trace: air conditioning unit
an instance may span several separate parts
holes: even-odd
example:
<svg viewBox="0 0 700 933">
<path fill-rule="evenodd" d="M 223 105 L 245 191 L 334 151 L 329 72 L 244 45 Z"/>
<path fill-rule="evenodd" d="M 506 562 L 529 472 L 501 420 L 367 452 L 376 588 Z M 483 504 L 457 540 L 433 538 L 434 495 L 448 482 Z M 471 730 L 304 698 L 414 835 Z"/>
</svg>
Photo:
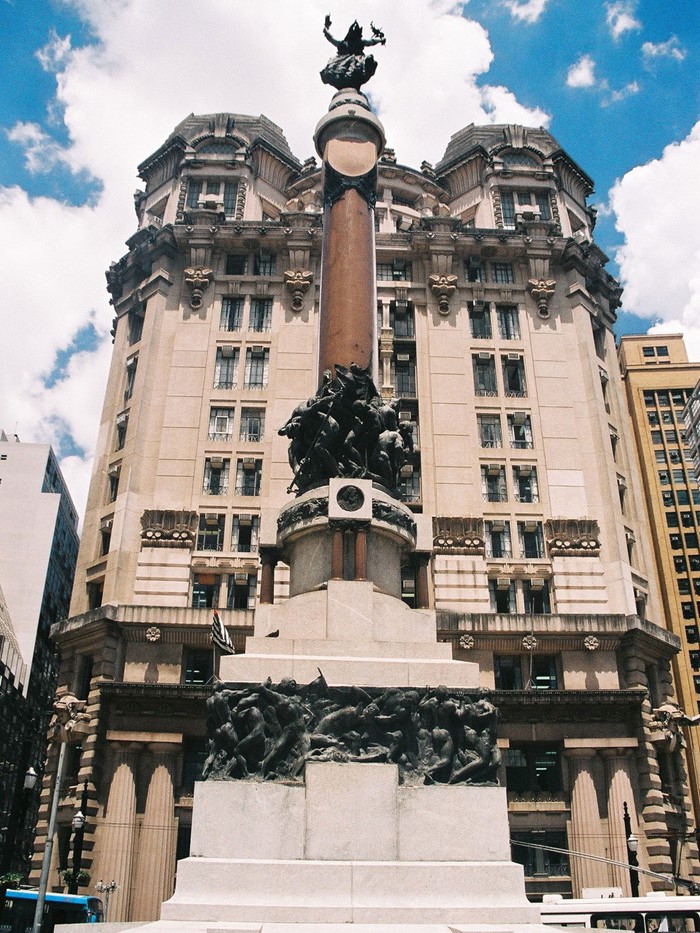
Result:
<svg viewBox="0 0 700 933">
<path fill-rule="evenodd" d="M 496 520 L 491 521 L 491 528 L 492 532 L 503 532 L 505 529 L 505 520 L 496 519 Z"/>
<path fill-rule="evenodd" d="M 404 271 L 406 266 L 406 260 L 397 258 L 393 260 L 393 269 L 396 271 Z"/>
<path fill-rule="evenodd" d="M 255 345 L 251 347 L 251 350 L 253 354 L 264 354 L 265 348 L 264 346 L 260 345 Z"/>
<path fill-rule="evenodd" d="M 127 360 L 126 365 L 126 369 L 129 370 L 136 368 L 138 357 L 134 356 Z"/>
<path fill-rule="evenodd" d="M 512 413 L 512 420 L 515 425 L 524 425 L 527 420 L 527 413 L 522 411 L 516 411 Z"/>
<path fill-rule="evenodd" d="M 408 313 L 411 303 L 405 299 L 396 299 L 390 301 L 390 308 L 397 317 L 404 317 Z"/>
<path fill-rule="evenodd" d="M 402 581 L 402 592 L 406 594 L 411 594 L 415 592 L 415 581 L 406 579 Z"/>
<path fill-rule="evenodd" d="M 627 485 L 625 479 L 621 476 L 617 476 L 617 484 L 619 489 L 623 490 L 627 488 Z"/>
<path fill-rule="evenodd" d="M 212 469 L 219 470 L 223 469 L 224 463 L 224 458 L 216 456 L 210 458 L 210 464 Z"/>
<path fill-rule="evenodd" d="M 119 425 L 126 424 L 129 416 L 128 412 L 124 412 L 116 416 L 116 424 Z"/>
<path fill-rule="evenodd" d="M 248 526 L 252 525 L 253 516 L 248 514 L 241 514 L 238 518 L 239 527 Z"/>
<path fill-rule="evenodd" d="M 631 530 L 626 530 L 625 535 L 626 540 L 628 543 L 633 544 L 636 542 L 636 538 L 634 534 Z"/>
<path fill-rule="evenodd" d="M 225 345 L 220 348 L 221 352 L 221 356 L 228 359 L 233 358 L 234 354 L 234 347 L 230 345 Z"/>
<path fill-rule="evenodd" d="M 233 575 L 236 583 L 248 583 L 248 574 L 246 573 L 238 572 Z"/>
<path fill-rule="evenodd" d="M 504 577 L 497 577 L 496 580 L 496 588 L 501 591 L 510 589 L 511 582 L 510 578 Z"/>
<path fill-rule="evenodd" d="M 528 520 L 523 522 L 523 527 L 524 531 L 529 532 L 533 532 L 537 531 L 538 527 L 538 521 Z"/>
<path fill-rule="evenodd" d="M 256 467 L 256 463 L 255 459 L 249 458 L 245 458 L 242 462 L 243 469 L 247 471 L 253 471 Z"/>
<path fill-rule="evenodd" d="M 400 474 L 401 478 L 408 478 L 412 476 L 414 471 L 413 465 L 409 464 L 405 464 L 401 467 Z"/>
<path fill-rule="evenodd" d="M 121 470 L 121 464 L 115 464 L 110 467 L 107 474 L 111 477 L 119 477 Z"/>
<path fill-rule="evenodd" d="M 410 360 L 410 354 L 402 353 L 398 354 L 396 354 L 396 361 L 399 362 L 409 362 Z"/>
<path fill-rule="evenodd" d="M 414 222 L 413 219 L 404 215 L 400 215 L 397 221 L 397 231 L 401 232 L 405 232 L 409 231 L 412 227 Z"/>
<path fill-rule="evenodd" d="M 492 463 L 486 465 L 486 474 L 492 476 L 496 476 L 500 474 L 501 470 L 501 465 Z"/>
<path fill-rule="evenodd" d="M 486 308 L 486 304 L 484 300 L 474 300 L 473 303 L 473 314 L 483 314 Z"/>
<path fill-rule="evenodd" d="M 210 527 L 218 527 L 219 521 L 219 517 L 218 513 L 205 513 L 204 517 L 206 525 Z"/>
<path fill-rule="evenodd" d="M 492 354 L 491 354 L 487 352 L 480 352 L 477 354 L 477 358 L 481 361 L 487 361 L 492 359 Z"/>
<path fill-rule="evenodd" d="M 516 362 L 521 360 L 522 358 L 521 354 L 515 353 L 508 353 L 507 356 L 508 361 L 511 361 Z"/>
<path fill-rule="evenodd" d="M 528 464 L 519 464 L 516 469 L 517 469 L 519 475 L 523 477 L 531 475 L 533 471 L 533 466 Z"/>
<path fill-rule="evenodd" d="M 535 577 L 530 580 L 530 589 L 533 591 L 540 591 L 544 589 L 545 582 L 543 578 L 539 577 Z"/>
<path fill-rule="evenodd" d="M 412 415 L 411 411 L 407 410 L 400 410 L 398 413 L 398 418 L 399 422 L 408 422 L 412 421 Z"/>
<path fill-rule="evenodd" d="M 109 517 L 101 521 L 100 525 L 101 531 L 111 531 L 113 524 L 113 517 Z"/>
</svg>

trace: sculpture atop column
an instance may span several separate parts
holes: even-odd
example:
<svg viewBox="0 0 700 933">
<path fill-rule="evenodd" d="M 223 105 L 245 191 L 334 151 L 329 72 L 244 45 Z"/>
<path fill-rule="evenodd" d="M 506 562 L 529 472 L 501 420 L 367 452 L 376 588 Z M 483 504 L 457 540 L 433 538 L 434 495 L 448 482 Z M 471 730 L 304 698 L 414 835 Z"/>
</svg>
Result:
<svg viewBox="0 0 700 933">
<path fill-rule="evenodd" d="M 366 56 L 364 51 L 366 47 L 385 44 L 386 40 L 382 31 L 371 24 L 373 35 L 371 39 L 363 39 L 362 29 L 355 19 L 343 40 L 336 40 L 330 33 L 331 17 L 326 15 L 323 32 L 328 41 L 337 48 L 338 54 L 330 60 L 320 74 L 323 82 L 337 89 L 352 88 L 359 91 L 360 87 L 369 81 L 376 71 L 377 63 L 372 55 Z"/>
</svg>

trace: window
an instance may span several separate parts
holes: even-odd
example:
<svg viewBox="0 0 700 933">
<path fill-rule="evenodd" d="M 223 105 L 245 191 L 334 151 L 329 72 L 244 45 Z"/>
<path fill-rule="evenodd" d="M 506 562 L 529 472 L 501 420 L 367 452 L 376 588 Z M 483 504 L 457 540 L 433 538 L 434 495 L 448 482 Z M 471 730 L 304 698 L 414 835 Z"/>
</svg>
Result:
<svg viewBox="0 0 700 933">
<path fill-rule="evenodd" d="M 113 519 L 109 518 L 101 522 L 100 531 L 100 541 L 101 547 L 100 554 L 103 556 L 109 552 L 110 548 Z"/>
<path fill-rule="evenodd" d="M 239 572 L 228 576 L 227 602 L 227 609 L 253 609 L 255 606 L 256 582 L 256 574 L 252 573 Z"/>
<path fill-rule="evenodd" d="M 689 505 L 690 503 L 689 494 L 687 490 L 682 489 L 678 489 L 676 494 L 677 496 L 677 501 L 679 505 Z"/>
<path fill-rule="evenodd" d="M 681 602 L 682 613 L 682 617 L 687 620 L 695 618 L 694 607 L 692 602 Z"/>
<path fill-rule="evenodd" d="M 570 875 L 568 857 L 565 852 L 569 847 L 566 831 L 531 830 L 511 833 L 512 853 L 512 860 L 523 866 L 525 878 L 550 877 L 562 877 Z M 549 851 L 545 848 L 531 848 L 517 845 L 519 841 L 565 851 Z"/>
<path fill-rule="evenodd" d="M 678 444 L 678 436 L 676 431 L 670 429 L 664 431 L 665 438 L 667 443 L 672 444 Z"/>
<path fill-rule="evenodd" d="M 505 393 L 506 397 L 525 397 L 527 393 L 523 358 L 515 354 L 510 354 L 502 357 L 502 369 Z"/>
<path fill-rule="evenodd" d="M 520 331 L 518 309 L 514 306 L 497 306 L 497 314 L 499 334 L 502 340 L 519 340 L 521 335 Z"/>
<path fill-rule="evenodd" d="M 224 543 L 225 515 L 216 513 L 205 513 L 200 515 L 196 550 L 217 551 L 222 551 Z"/>
<path fill-rule="evenodd" d="M 407 476 L 402 476 L 399 486 L 399 491 L 402 501 L 407 502 L 421 502 L 421 478 L 419 465 L 414 464 L 412 473 Z"/>
<path fill-rule="evenodd" d="M 527 686 L 533 689 L 542 690 L 558 690 L 557 660 L 555 655 L 547 655 L 533 654 L 529 660 L 529 670 L 530 672 Z"/>
<path fill-rule="evenodd" d="M 644 391 L 643 394 L 644 403 L 647 408 L 655 406 L 656 402 L 655 400 L 656 396 L 655 392 L 651 391 Z"/>
<path fill-rule="evenodd" d="M 126 381 L 124 393 L 124 401 L 126 402 L 130 400 L 133 394 L 136 373 L 138 361 L 138 357 L 134 356 L 127 360 L 126 367 Z"/>
<path fill-rule="evenodd" d="M 688 558 L 690 570 L 694 572 L 700 571 L 700 556 L 692 555 Z"/>
<path fill-rule="evenodd" d="M 675 550 L 682 548 L 682 543 L 681 538 L 679 534 L 672 534 L 669 536 L 671 548 Z"/>
<path fill-rule="evenodd" d="M 276 257 L 271 253 L 267 251 L 260 251 L 255 254 L 253 270 L 255 276 L 273 276 L 275 273 Z"/>
<path fill-rule="evenodd" d="M 524 612 L 531 613 L 547 614 L 551 612 L 550 586 L 548 581 L 538 578 L 523 581 Z"/>
<path fill-rule="evenodd" d="M 272 316 L 272 299 L 267 298 L 265 299 L 252 299 L 251 304 L 250 315 L 249 330 L 253 332 L 268 332 L 271 330 Z"/>
<path fill-rule="evenodd" d="M 665 515 L 667 527 L 672 528 L 679 528 L 679 523 L 678 516 L 675 512 L 673 513 L 666 513 Z"/>
<path fill-rule="evenodd" d="M 186 203 L 186 207 L 190 209 L 196 209 L 198 205 L 199 199 L 203 189 L 203 180 L 191 178 L 188 183 Z"/>
<path fill-rule="evenodd" d="M 243 408 L 241 412 L 240 435 L 239 440 L 247 442 L 258 442 L 262 441 L 264 434 L 264 430 L 265 410 L 261 408 Z"/>
<path fill-rule="evenodd" d="M 509 442 L 511 447 L 517 449 L 531 449 L 533 446 L 531 422 L 530 416 L 523 412 L 515 412 L 507 416 L 509 437 Z"/>
<path fill-rule="evenodd" d="M 232 437 L 233 425 L 234 409 L 230 407 L 222 408 L 217 407 L 210 410 L 210 414 L 209 431 L 208 436 L 210 440 L 220 441 L 223 440 L 228 440 Z"/>
<path fill-rule="evenodd" d="M 504 228 L 515 228 L 515 204 L 514 193 L 511 191 L 500 190 L 500 196 L 501 208 Z"/>
<path fill-rule="evenodd" d="M 658 476 L 660 485 L 670 485 L 670 475 L 668 471 L 659 471 Z"/>
<path fill-rule="evenodd" d="M 513 284 L 515 280 L 512 264 L 508 263 L 493 263 L 491 267 L 492 279 L 493 282 L 503 284 Z"/>
<path fill-rule="evenodd" d="M 651 436 L 652 444 L 659 445 L 663 444 L 663 436 L 662 431 L 658 430 L 651 431 Z"/>
<path fill-rule="evenodd" d="M 184 648 L 183 683 L 188 684 L 206 684 L 211 680 L 213 672 L 213 653 L 210 649 L 188 648 Z"/>
<path fill-rule="evenodd" d="M 489 588 L 491 608 L 491 612 L 502 614 L 511 614 L 516 612 L 515 583 L 507 578 L 497 578 L 489 580 Z"/>
<path fill-rule="evenodd" d="M 133 311 L 128 314 L 128 342 L 130 346 L 140 341 L 142 337 L 144 318 L 143 314 Z"/>
<path fill-rule="evenodd" d="M 663 504 L 665 508 L 673 508 L 675 504 L 673 492 L 669 491 L 663 491 L 662 494 L 662 498 Z"/>
<path fill-rule="evenodd" d="M 193 789 L 196 782 L 202 779 L 203 768 L 209 753 L 209 746 L 208 741 L 205 737 L 199 738 L 183 738 L 182 750 L 183 749 L 181 780 L 181 786 L 186 789 Z M 208 665 L 212 669 L 213 661 L 213 655 L 212 651 L 205 651 L 209 659 Z M 203 683 L 208 683 L 214 673 L 212 671 Z"/>
<path fill-rule="evenodd" d="M 646 358 L 650 358 L 655 356 L 654 347 L 650 346 L 645 346 L 642 348 L 643 356 Z"/>
<path fill-rule="evenodd" d="M 485 522 L 486 556 L 492 558 L 508 558 L 512 557 L 511 548 L 510 523 L 506 521 L 493 520 Z"/>
<path fill-rule="evenodd" d="M 481 474 L 482 496 L 485 501 L 494 502 L 500 502 L 507 501 L 507 494 L 505 474 L 505 466 L 496 464 L 481 465 Z"/>
<path fill-rule="evenodd" d="M 267 387 L 269 367 L 269 349 L 260 347 L 255 347 L 246 349 L 245 376 L 245 389 L 262 389 Z"/>
<path fill-rule="evenodd" d="M 248 259 L 247 255 L 237 254 L 228 254 L 226 258 L 225 273 L 227 275 L 245 275 L 247 272 L 247 267 Z M 228 299 L 231 300 L 238 300 L 236 299 Z"/>
<path fill-rule="evenodd" d="M 490 339 L 492 335 L 490 304 L 482 302 L 474 302 L 470 311 L 469 316 L 471 335 L 473 339 Z"/>
<path fill-rule="evenodd" d="M 400 397 L 416 397 L 416 380 L 415 361 L 409 354 L 401 353 L 397 353 L 393 362 L 393 379 L 396 395 Z"/>
<path fill-rule="evenodd" d="M 493 355 L 488 353 L 480 353 L 472 356 L 473 372 L 475 391 L 475 395 L 483 397 L 493 397 L 497 395 L 495 363 Z"/>
<path fill-rule="evenodd" d="M 649 412 L 647 416 L 649 425 L 654 427 L 659 425 L 659 417 L 657 412 Z"/>
<path fill-rule="evenodd" d="M 530 503 L 535 503 L 539 502 L 539 497 L 537 479 L 537 472 L 535 466 L 523 465 L 513 467 L 513 475 L 514 497 L 516 501 Z"/>
<path fill-rule="evenodd" d="M 480 257 L 476 256 L 471 256 L 464 262 L 464 277 L 469 282 L 473 282 L 484 283 L 484 272 Z"/>
<path fill-rule="evenodd" d="M 260 491 L 262 468 L 262 459 L 244 458 L 237 461 L 236 481 L 235 494 L 241 496 L 260 496 Z"/>
<path fill-rule="evenodd" d="M 523 689 L 523 684 L 521 656 L 517 655 L 513 656 L 504 656 L 494 655 L 494 668 L 495 688 L 501 690 L 519 690 Z"/>
<path fill-rule="evenodd" d="M 687 533 L 684 535 L 686 548 L 691 549 L 698 549 L 698 537 L 696 533 Z"/>
<path fill-rule="evenodd" d="M 659 391 L 656 395 L 658 406 L 667 408 L 670 407 L 669 393 L 666 391 Z"/>
<path fill-rule="evenodd" d="M 668 347 L 664 345 L 661 345 L 656 347 L 656 355 L 659 357 L 669 357 L 669 352 Z"/>
<path fill-rule="evenodd" d="M 541 522 L 531 521 L 518 521 L 518 533 L 521 553 L 524 558 L 540 558 L 544 557 L 544 542 L 542 526 Z"/>
<path fill-rule="evenodd" d="M 109 469 L 108 480 L 109 485 L 108 490 L 108 501 L 113 502 L 117 499 L 118 491 L 121 467 L 120 466 L 116 466 Z"/>
<path fill-rule="evenodd" d="M 685 625 L 686 641 L 692 644 L 698 643 L 699 639 L 698 626 L 696 625 Z"/>
<path fill-rule="evenodd" d="M 225 495 L 228 491 L 230 464 L 229 458 L 214 457 L 206 458 L 205 463 L 203 485 L 203 493 L 207 495 Z"/>
<path fill-rule="evenodd" d="M 237 387 L 237 378 L 240 352 L 239 348 L 226 345 L 217 348 L 214 374 L 213 387 L 216 389 L 230 389 Z"/>
<path fill-rule="evenodd" d="M 377 281 L 408 281 L 412 280 L 412 264 L 402 259 L 395 259 L 390 262 L 383 262 L 377 263 Z"/>
<path fill-rule="evenodd" d="M 243 298 L 224 298 L 222 302 L 220 321 L 220 331 L 233 332 L 240 331 L 242 327 L 243 309 L 244 303 Z"/>
<path fill-rule="evenodd" d="M 198 202 L 202 203 L 206 209 L 213 210 L 224 213 L 227 219 L 235 218 L 238 186 L 236 182 L 228 182 L 217 180 L 207 180 L 204 189 L 204 195 L 198 198 Z M 188 205 L 195 208 L 198 204 Z"/>
<path fill-rule="evenodd" d="M 237 514 L 233 516 L 232 529 L 232 550 L 238 552 L 249 553 L 256 552 L 258 548 L 259 536 L 259 525 L 260 519 L 258 515 Z"/>
<path fill-rule="evenodd" d="M 665 452 L 662 450 L 655 450 L 655 458 L 656 462 L 662 464 L 666 464 L 667 460 Z"/>
<path fill-rule="evenodd" d="M 686 486 L 686 478 L 683 469 L 674 469 L 672 472 L 673 480 L 674 484 L 682 486 Z"/>
<path fill-rule="evenodd" d="M 557 792 L 562 790 L 561 771 L 561 756 L 558 746 L 541 743 L 518 743 L 505 750 L 504 759 L 506 770 L 506 787 L 509 792 L 524 793 Z"/>
<path fill-rule="evenodd" d="M 693 527 L 693 512 L 683 511 L 681 514 L 681 523 L 684 528 L 689 528 Z"/>
<path fill-rule="evenodd" d="M 477 415 L 477 425 L 479 437 L 479 443 L 482 448 L 501 448 L 502 444 L 501 425 L 500 416 L 496 415 L 480 415 Z"/>
<path fill-rule="evenodd" d="M 549 193 L 545 191 L 519 191 L 501 190 L 500 195 L 504 227 L 511 228 L 515 227 L 518 214 L 539 214 L 540 221 L 551 221 L 551 209 L 549 201 Z"/>
<path fill-rule="evenodd" d="M 390 326 L 393 330 L 395 337 L 413 339 L 415 334 L 414 321 L 414 312 L 412 302 L 397 299 L 390 302 Z"/>
<path fill-rule="evenodd" d="M 692 669 L 695 670 L 700 670 L 700 651 L 696 650 L 690 650 L 689 653 L 689 657 Z"/>
<path fill-rule="evenodd" d="M 117 416 L 116 423 L 116 443 L 115 450 L 121 450 L 125 446 L 128 424 L 129 414 L 126 412 Z"/>
<path fill-rule="evenodd" d="M 220 582 L 220 577 L 215 574 L 195 574 L 193 578 L 192 597 L 192 608 L 213 608 L 218 606 Z"/>
</svg>

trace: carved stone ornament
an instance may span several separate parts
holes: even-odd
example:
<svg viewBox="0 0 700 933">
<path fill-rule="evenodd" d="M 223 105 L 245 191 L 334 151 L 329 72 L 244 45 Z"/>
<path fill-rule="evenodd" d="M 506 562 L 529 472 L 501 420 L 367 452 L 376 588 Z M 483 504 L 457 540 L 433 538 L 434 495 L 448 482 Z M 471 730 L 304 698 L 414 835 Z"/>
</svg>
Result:
<svg viewBox="0 0 700 933">
<path fill-rule="evenodd" d="M 539 317 L 546 319 L 549 317 L 549 303 L 554 294 L 556 284 L 556 280 L 546 279 L 529 279 L 527 285 L 527 287 L 537 304 Z"/>
<path fill-rule="evenodd" d="M 198 512 L 192 511 L 155 510 L 145 510 L 141 518 L 142 529 L 141 534 L 142 547 L 158 547 L 193 548 L 199 522 Z"/>
<path fill-rule="evenodd" d="M 598 649 L 600 645 L 600 642 L 597 636 L 589 635 L 585 637 L 583 644 L 585 648 L 590 651 L 594 651 Z"/>
<path fill-rule="evenodd" d="M 649 727 L 651 731 L 650 741 L 669 753 L 679 748 L 684 748 L 686 744 L 681 728 L 682 725 L 696 725 L 700 716 L 688 717 L 678 705 L 672 702 L 668 702 L 653 710 Z"/>
<path fill-rule="evenodd" d="M 365 500 L 364 494 L 359 487 L 352 485 L 342 487 L 337 496 L 337 501 L 340 507 L 345 511 L 354 512 L 362 508 Z"/>
<path fill-rule="evenodd" d="M 63 694 L 54 701 L 53 708 L 53 716 L 49 726 L 49 738 L 71 745 L 79 745 L 90 731 L 90 715 L 85 712 L 86 700 L 80 700 L 72 694 Z"/>
<path fill-rule="evenodd" d="M 324 201 L 326 206 L 331 206 L 344 195 L 346 191 L 352 189 L 356 190 L 370 208 L 374 209 L 376 203 L 377 169 L 376 165 L 365 174 L 357 176 L 348 176 L 340 173 L 327 161 L 324 165 Z"/>
<path fill-rule="evenodd" d="M 593 519 L 549 519 L 545 524 L 545 535 L 550 556 L 579 556 L 594 557 L 599 556 L 601 547 L 600 536 L 600 529 L 597 521 Z"/>
<path fill-rule="evenodd" d="M 484 523 L 482 518 L 474 517 L 434 517 L 433 522 L 433 546 L 435 553 L 454 554 L 466 554 L 483 555 L 485 546 L 484 533 Z"/>
<path fill-rule="evenodd" d="M 430 287 L 433 293 L 438 298 L 438 309 L 441 314 L 446 315 L 449 313 L 449 302 L 456 289 L 456 284 L 459 278 L 455 275 L 437 274 L 430 274 L 429 279 Z"/>
<path fill-rule="evenodd" d="M 372 507 L 372 514 L 374 519 L 393 525 L 407 532 L 415 537 L 416 533 L 416 523 L 406 512 L 382 500 L 373 500 Z"/>
<path fill-rule="evenodd" d="M 152 642 L 156 642 L 160 640 L 161 636 L 161 631 L 159 627 L 155 626 L 150 626 L 146 631 L 145 636 L 147 641 Z"/>
<path fill-rule="evenodd" d="M 475 639 L 473 635 L 469 634 L 462 634 L 459 638 L 459 648 L 466 650 L 472 650 L 475 646 Z"/>
<path fill-rule="evenodd" d="M 285 509 L 280 514 L 277 522 L 278 532 L 282 533 L 291 527 L 301 522 L 305 522 L 328 516 L 328 499 L 323 497 L 317 497 L 297 504 Z"/>
<path fill-rule="evenodd" d="M 213 273 L 213 269 L 200 267 L 194 268 L 191 267 L 184 270 L 185 277 L 185 281 L 192 289 L 192 294 L 190 300 L 190 305 L 194 310 L 198 310 L 202 307 L 204 291 L 208 288 L 210 282 L 210 277 Z"/>
<path fill-rule="evenodd" d="M 306 761 L 364 762 L 369 763 L 392 762 L 398 765 L 401 782 L 408 784 L 496 784 L 500 756 L 496 738 L 498 711 L 481 692 L 470 693 L 441 686 L 434 689 L 330 687 L 322 675 L 304 688 L 288 678 L 273 686 L 270 679 L 259 685 L 218 685 L 206 704 L 210 751 L 202 772 L 205 779 L 302 781 Z"/>
<path fill-rule="evenodd" d="M 522 645 L 523 649 L 529 651 L 533 651 L 537 648 L 538 642 L 537 638 L 534 635 L 530 634 L 523 637 L 522 641 Z"/>
<path fill-rule="evenodd" d="M 310 286 L 313 280 L 313 272 L 304 270 L 297 269 L 284 271 L 285 286 L 292 292 L 292 309 L 297 312 L 302 310 L 303 304 L 303 296 Z"/>
</svg>

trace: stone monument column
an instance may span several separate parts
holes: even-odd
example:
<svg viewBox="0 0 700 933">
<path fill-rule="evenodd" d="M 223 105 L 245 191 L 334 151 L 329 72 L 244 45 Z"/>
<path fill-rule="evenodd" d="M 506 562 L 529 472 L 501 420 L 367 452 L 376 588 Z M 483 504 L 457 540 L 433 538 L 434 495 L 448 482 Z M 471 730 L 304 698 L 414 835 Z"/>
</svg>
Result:
<svg viewBox="0 0 700 933">
<path fill-rule="evenodd" d="M 159 918 L 161 903 L 173 894 L 173 868 L 177 833 L 177 825 L 174 815 L 174 778 L 176 758 L 181 746 L 173 744 L 153 743 L 147 746 L 152 755 L 152 769 L 149 781 L 133 886 L 132 907 L 134 915 L 141 919 L 155 920 Z"/>
<path fill-rule="evenodd" d="M 104 834 L 100 842 L 100 870 L 105 884 L 114 880 L 119 887 L 110 895 L 109 912 L 109 921 L 126 920 L 131 893 L 132 864 L 135 845 L 136 819 L 136 777 L 139 753 L 142 747 L 140 743 L 120 742 L 115 744 L 115 754 L 114 769 L 102 829 Z"/>
<path fill-rule="evenodd" d="M 628 854 L 626 837 L 624 827 L 624 803 L 628 805 L 631 821 L 632 833 L 638 835 L 638 825 L 635 802 L 629 763 L 629 749 L 621 748 L 601 749 L 601 754 L 605 760 L 608 789 L 608 826 L 610 858 L 628 864 Z M 629 870 L 618 866 L 610 866 L 614 877 L 614 886 L 621 888 L 625 896 L 631 896 Z"/>
<path fill-rule="evenodd" d="M 571 831 L 569 839 L 569 848 L 573 851 L 606 858 L 603 829 L 601 823 L 592 766 L 596 753 L 594 748 L 572 748 L 564 750 L 569 764 L 571 804 Z M 602 862 L 586 859 L 571 857 L 570 865 L 575 897 L 581 897 L 584 888 L 610 886 L 609 866 Z"/>
<path fill-rule="evenodd" d="M 369 371 L 374 379 L 377 371 L 376 292 L 374 209 L 376 197 L 377 162 L 385 143 L 383 127 L 371 110 L 367 99 L 361 91 L 345 88 L 335 93 L 327 115 L 317 125 L 314 138 L 317 151 L 323 162 L 324 227 L 320 300 L 319 380 L 327 370 L 334 376 L 336 363 L 348 367 L 353 363 Z"/>
</svg>

